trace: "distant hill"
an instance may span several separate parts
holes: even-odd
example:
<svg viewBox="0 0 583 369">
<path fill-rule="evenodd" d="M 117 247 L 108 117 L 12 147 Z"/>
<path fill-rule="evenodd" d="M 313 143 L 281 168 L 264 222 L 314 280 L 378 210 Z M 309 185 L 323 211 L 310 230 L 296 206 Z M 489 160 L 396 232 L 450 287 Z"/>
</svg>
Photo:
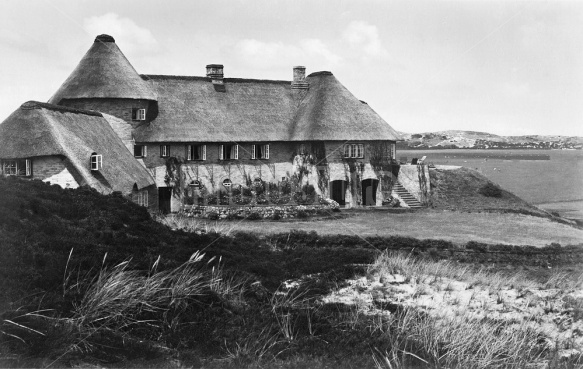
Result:
<svg viewBox="0 0 583 369">
<path fill-rule="evenodd" d="M 398 142 L 397 147 L 400 149 L 425 149 L 429 148 L 436 149 L 466 148 L 479 149 L 576 149 L 580 150 L 583 149 L 583 137 L 571 136 L 551 136 L 537 135 L 515 136 L 501 136 L 484 132 L 467 131 L 457 130 L 451 130 L 447 131 L 427 132 L 413 134 L 401 132 L 400 133 L 404 141 Z"/>
</svg>

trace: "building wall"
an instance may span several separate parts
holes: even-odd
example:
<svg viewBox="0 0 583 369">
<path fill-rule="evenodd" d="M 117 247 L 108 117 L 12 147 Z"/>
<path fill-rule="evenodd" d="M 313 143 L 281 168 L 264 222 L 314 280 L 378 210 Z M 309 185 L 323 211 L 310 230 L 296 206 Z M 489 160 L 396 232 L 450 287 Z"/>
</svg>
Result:
<svg viewBox="0 0 583 369">
<path fill-rule="evenodd" d="M 379 143 L 388 142 L 364 142 L 364 158 L 344 159 L 344 142 L 332 141 L 322 143 L 270 142 L 270 158 L 259 160 L 251 159 L 251 143 L 239 144 L 239 160 L 219 160 L 219 143 L 206 143 L 207 160 L 191 161 L 185 160 L 187 143 L 167 143 L 170 147 L 169 158 L 160 157 L 160 143 L 144 143 L 147 148 L 147 156 L 142 160 L 155 179 L 157 187 L 173 187 L 173 194 L 170 211 L 180 211 L 183 193 L 192 181 L 198 180 L 209 193 L 227 190 L 222 184 L 225 179 L 229 179 L 233 185 L 249 186 L 256 177 L 264 181 L 278 184 L 285 180 L 290 180 L 299 191 L 303 185 L 312 184 L 319 196 L 330 197 L 330 181 L 339 179 L 349 181 L 345 195 L 348 206 L 358 206 L 362 204 L 361 181 L 368 179 L 378 179 L 380 183 L 377 189 L 376 197 L 377 205 L 381 205 L 383 200 L 390 195 L 390 187 L 380 185 L 387 181 L 380 167 L 374 164 L 374 153 Z"/>
<path fill-rule="evenodd" d="M 153 120 L 157 115 L 157 103 L 149 100 L 126 99 L 104 98 L 93 98 L 89 99 L 63 99 L 60 103 L 60 105 L 85 110 L 93 110 L 112 115 L 124 120 L 132 125 L 133 128 Z M 146 109 L 146 121 L 138 121 L 132 120 L 132 108 L 142 109 Z"/>
<path fill-rule="evenodd" d="M 32 158 L 32 179 L 39 179 L 52 184 L 57 184 L 63 188 L 75 188 L 79 187 L 79 184 L 72 174 L 75 170 L 69 167 L 65 158 L 60 156 L 47 156 L 43 157 L 38 157 Z"/>
</svg>

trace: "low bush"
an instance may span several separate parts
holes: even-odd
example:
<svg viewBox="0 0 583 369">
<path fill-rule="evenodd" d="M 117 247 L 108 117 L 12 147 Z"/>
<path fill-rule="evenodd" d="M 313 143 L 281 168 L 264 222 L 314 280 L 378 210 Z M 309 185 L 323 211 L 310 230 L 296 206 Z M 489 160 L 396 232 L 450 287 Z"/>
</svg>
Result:
<svg viewBox="0 0 583 369">
<path fill-rule="evenodd" d="M 502 197 L 502 190 L 497 186 L 490 182 L 483 186 L 479 189 L 479 193 L 487 197 L 491 197 L 498 198 Z"/>
<path fill-rule="evenodd" d="M 251 220 L 258 220 L 262 219 L 262 217 L 259 213 L 255 212 L 251 212 L 247 217 L 246 219 Z"/>
</svg>

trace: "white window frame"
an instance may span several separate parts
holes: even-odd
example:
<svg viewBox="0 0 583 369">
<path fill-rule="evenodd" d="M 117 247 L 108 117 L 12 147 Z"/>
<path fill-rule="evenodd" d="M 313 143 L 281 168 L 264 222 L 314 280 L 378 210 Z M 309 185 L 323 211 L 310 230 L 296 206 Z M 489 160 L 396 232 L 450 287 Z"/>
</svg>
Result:
<svg viewBox="0 0 583 369">
<path fill-rule="evenodd" d="M 23 176 L 21 177 L 27 176 L 27 177 L 32 175 L 32 163 L 31 159 L 13 159 L 11 160 L 3 160 L 1 163 L 0 173 L 1 173 L 7 176 Z"/>
<path fill-rule="evenodd" d="M 134 155 L 136 158 L 140 158 L 147 157 L 147 146 L 145 145 L 134 145 Z M 135 155 L 136 152 L 135 151 L 136 147 L 141 147 L 141 155 Z"/>
<path fill-rule="evenodd" d="M 352 145 L 350 144 L 345 144 L 344 147 L 344 158 L 350 158 L 351 156 L 351 151 Z"/>
<path fill-rule="evenodd" d="M 206 146 L 207 145 L 204 144 L 200 145 L 187 145 L 187 160 L 190 161 L 205 160 L 207 159 L 206 150 Z M 198 158 L 194 158 L 194 150 L 196 150 Z"/>
<path fill-rule="evenodd" d="M 263 143 L 261 152 L 263 153 L 263 158 L 261 159 L 269 159 L 270 153 L 270 149 L 269 144 L 264 144 Z"/>
<path fill-rule="evenodd" d="M 160 145 L 160 156 L 163 157 L 169 157 L 170 155 L 170 145 Z"/>
<path fill-rule="evenodd" d="M 391 159 L 395 160 L 396 158 L 396 145 L 395 143 L 391 143 L 390 146 L 390 151 Z"/>
<path fill-rule="evenodd" d="M 143 190 L 143 191 L 138 192 L 138 202 L 137 200 L 138 205 L 146 207 L 148 206 L 148 192 L 147 190 Z"/>
<path fill-rule="evenodd" d="M 251 159 L 269 159 L 269 144 L 265 144 L 257 145 L 253 144 L 255 145 L 252 145 L 251 155 Z"/>
<path fill-rule="evenodd" d="M 134 120 L 141 121 L 146 120 L 146 109 L 142 108 L 132 108 L 132 120 Z"/>
<path fill-rule="evenodd" d="M 100 154 L 92 154 L 90 158 L 90 167 L 92 171 L 97 171 L 101 169 L 102 167 L 102 155 Z"/>
<path fill-rule="evenodd" d="M 364 144 L 346 144 L 344 147 L 344 158 L 364 158 Z"/>
<path fill-rule="evenodd" d="M 226 145 L 223 144 L 219 145 L 219 160 L 238 160 L 238 150 L 239 146 L 238 144 Z M 229 156 L 227 159 L 225 156 L 226 152 L 226 148 L 230 148 Z"/>
</svg>

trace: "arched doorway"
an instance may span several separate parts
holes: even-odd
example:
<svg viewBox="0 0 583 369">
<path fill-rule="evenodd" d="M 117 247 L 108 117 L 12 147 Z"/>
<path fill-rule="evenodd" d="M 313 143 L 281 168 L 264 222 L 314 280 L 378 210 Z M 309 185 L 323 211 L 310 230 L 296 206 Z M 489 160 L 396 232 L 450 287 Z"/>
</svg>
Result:
<svg viewBox="0 0 583 369">
<path fill-rule="evenodd" d="M 346 201 L 345 199 L 347 184 L 348 186 L 348 182 L 344 180 L 336 180 L 330 182 L 330 189 L 331 199 L 337 202 L 338 202 L 339 205 L 344 206 Z"/>
<path fill-rule="evenodd" d="M 362 181 L 361 185 L 362 193 L 362 204 L 366 206 L 372 206 L 376 205 L 376 194 L 379 181 L 376 179 L 367 179 Z"/>
</svg>

